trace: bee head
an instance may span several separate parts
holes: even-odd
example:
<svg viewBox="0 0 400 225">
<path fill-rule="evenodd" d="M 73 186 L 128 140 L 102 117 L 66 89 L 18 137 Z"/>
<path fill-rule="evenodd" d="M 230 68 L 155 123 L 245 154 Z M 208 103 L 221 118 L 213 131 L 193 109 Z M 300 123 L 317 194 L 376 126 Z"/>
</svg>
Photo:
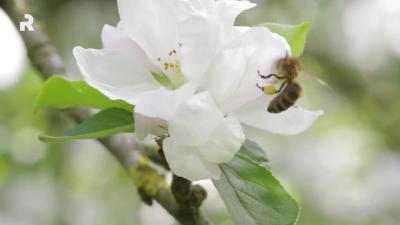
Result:
<svg viewBox="0 0 400 225">
<path fill-rule="evenodd" d="M 303 68 L 300 62 L 297 58 L 293 57 L 287 57 L 283 58 L 278 61 L 278 72 L 289 79 L 293 79 L 300 73 Z"/>
</svg>

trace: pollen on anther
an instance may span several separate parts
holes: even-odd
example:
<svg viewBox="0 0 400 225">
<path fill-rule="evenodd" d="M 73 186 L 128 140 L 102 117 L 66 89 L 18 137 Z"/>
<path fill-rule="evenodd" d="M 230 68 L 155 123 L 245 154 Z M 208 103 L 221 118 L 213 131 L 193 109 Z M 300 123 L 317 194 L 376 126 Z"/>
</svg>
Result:
<svg viewBox="0 0 400 225">
<path fill-rule="evenodd" d="M 168 70 L 169 66 L 171 66 L 167 63 L 164 63 L 164 69 L 167 70 Z"/>
<path fill-rule="evenodd" d="M 172 50 L 171 53 L 170 51 L 168 55 L 171 56 L 176 54 L 178 52 L 176 50 Z"/>
<path fill-rule="evenodd" d="M 170 62 L 169 67 L 174 68 L 175 66 L 175 64 L 171 63 Z"/>
</svg>

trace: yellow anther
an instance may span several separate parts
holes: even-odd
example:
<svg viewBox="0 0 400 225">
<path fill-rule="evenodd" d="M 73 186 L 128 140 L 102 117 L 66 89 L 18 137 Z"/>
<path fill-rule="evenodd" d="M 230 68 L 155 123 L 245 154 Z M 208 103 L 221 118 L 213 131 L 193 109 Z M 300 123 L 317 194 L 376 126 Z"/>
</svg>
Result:
<svg viewBox="0 0 400 225">
<path fill-rule="evenodd" d="M 267 95 L 271 95 L 276 94 L 277 90 L 275 87 L 276 86 L 271 85 L 267 85 L 263 87 L 263 92 Z"/>
<path fill-rule="evenodd" d="M 169 52 L 168 55 L 171 56 L 177 54 L 177 51 L 175 50 L 173 50 Z"/>
<path fill-rule="evenodd" d="M 168 70 L 169 66 L 169 64 L 168 63 L 164 63 L 164 69 L 167 70 Z"/>
<path fill-rule="evenodd" d="M 169 67 L 174 68 L 175 66 L 175 64 L 171 63 L 170 62 Z"/>
</svg>

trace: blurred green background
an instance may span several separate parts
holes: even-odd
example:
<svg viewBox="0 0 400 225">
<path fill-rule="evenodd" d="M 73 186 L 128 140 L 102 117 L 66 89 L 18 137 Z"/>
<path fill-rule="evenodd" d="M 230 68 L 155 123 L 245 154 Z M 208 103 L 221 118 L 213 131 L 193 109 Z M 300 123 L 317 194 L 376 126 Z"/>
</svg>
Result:
<svg viewBox="0 0 400 225">
<path fill-rule="evenodd" d="M 252 0 L 260 5 L 242 14 L 237 21 L 237 25 L 252 25 L 267 21 L 288 24 L 298 24 L 307 20 L 311 22 L 312 27 L 306 49 L 301 59 L 307 71 L 327 82 L 332 88 L 323 87 L 312 79 L 303 78 L 307 96 L 298 103 L 312 109 L 323 109 L 326 113 L 308 131 L 296 136 L 264 136 L 259 139 L 270 158 L 273 171 L 303 208 L 298 225 L 398 225 L 400 220 L 400 18 L 400 1 L 396 0 L 268 0 Z M 35 70 L 27 69 L 20 82 L 13 87 L 0 92 L 0 225 L 7 225 L 160 225 L 171 225 L 175 223 L 160 206 L 149 207 L 142 204 L 132 183 L 115 159 L 94 141 L 80 141 L 63 144 L 46 145 L 37 140 L 37 134 L 68 128 L 72 124 L 56 112 L 43 110 L 34 116 L 32 109 L 33 103 L 42 82 Z M 101 48 L 100 35 L 103 24 L 115 25 L 118 21 L 116 0 L 32 0 L 29 12 L 42 21 L 46 30 L 66 61 L 70 77 L 78 80 L 80 76 L 71 53 L 73 46 Z M 209 182 L 202 182 L 209 190 L 209 197 L 204 207 L 216 225 L 231 223 L 223 204 Z"/>
</svg>

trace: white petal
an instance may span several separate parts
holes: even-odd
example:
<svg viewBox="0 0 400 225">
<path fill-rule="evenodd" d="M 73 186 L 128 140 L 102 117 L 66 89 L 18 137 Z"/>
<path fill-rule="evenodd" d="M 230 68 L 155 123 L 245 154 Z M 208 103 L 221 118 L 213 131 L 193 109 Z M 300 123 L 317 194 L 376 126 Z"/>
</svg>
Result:
<svg viewBox="0 0 400 225">
<path fill-rule="evenodd" d="M 228 113 L 248 102 L 253 100 L 263 94 L 256 86 L 257 82 L 261 84 L 266 81 L 259 78 L 257 71 L 258 70 L 265 74 L 276 73 L 276 64 L 279 59 L 284 57 L 288 49 L 287 42 L 279 36 L 275 35 L 265 28 L 249 28 L 240 33 L 231 43 L 227 44 L 227 48 L 217 56 L 212 65 L 207 73 L 207 81 L 204 88 L 208 90 L 216 100 L 218 104 L 222 109 L 224 113 Z"/>
<path fill-rule="evenodd" d="M 168 90 L 163 87 L 145 94 L 141 97 L 135 108 L 135 112 L 138 113 L 149 116 L 161 118 L 165 120 L 170 120 L 181 103 L 187 99 L 191 98 L 197 87 L 192 83 L 187 83 L 175 90 Z"/>
<path fill-rule="evenodd" d="M 289 52 L 290 54 L 290 48 L 286 40 L 282 37 L 276 34 L 272 33 L 268 29 L 255 27 L 247 30 L 230 43 L 227 49 L 236 49 L 240 46 L 244 58 L 248 59 L 245 72 L 240 77 L 236 79 L 240 79 L 240 83 L 232 93 L 229 98 L 227 98 L 221 106 L 225 112 L 231 112 L 249 102 L 254 100 L 258 97 L 263 94 L 256 86 L 257 83 L 262 85 L 264 83 L 272 82 L 273 80 L 267 80 L 259 78 L 257 71 L 259 70 L 263 74 L 277 73 L 276 69 L 278 60 L 284 57 Z M 235 76 L 230 78 L 235 80 Z"/>
<path fill-rule="evenodd" d="M 22 74 L 25 67 L 26 61 L 26 48 L 21 37 L 19 33 L 12 22 L 8 17 L 4 11 L 0 8 L 0 47 L 0 89 L 5 89 L 10 87 L 14 85 L 20 78 Z"/>
<path fill-rule="evenodd" d="M 177 146 L 183 148 L 193 149 L 192 154 L 207 162 L 218 163 L 226 162 L 232 159 L 241 146 L 245 139 L 240 122 L 234 117 L 230 115 L 225 118 L 219 110 L 210 96 L 207 92 L 203 92 L 194 96 L 182 103 L 175 113 L 173 118 L 169 122 L 169 130 L 170 140 Z"/>
<path fill-rule="evenodd" d="M 211 0 L 175 0 L 171 1 L 180 19 L 194 14 L 198 14 L 210 17 L 212 17 L 225 26 L 232 26 L 237 16 L 242 12 L 256 6 L 257 5 L 246 0 L 241 1 L 223 0 L 217 0 L 219 1 Z"/>
<path fill-rule="evenodd" d="M 151 61 L 149 57 L 141 47 L 123 31 L 122 24 L 117 28 L 109 25 L 105 25 L 102 30 L 101 37 L 104 49 L 127 51 L 132 52 L 143 63 L 144 67 L 153 72 L 161 72 L 158 66 Z"/>
<path fill-rule="evenodd" d="M 138 97 L 145 92 L 156 89 L 160 86 L 154 79 L 148 70 L 143 65 L 138 57 L 130 52 L 117 50 L 106 50 L 86 49 L 79 47 L 75 47 L 73 52 L 79 68 L 85 79 L 89 84 L 96 88 L 104 94 L 113 99 L 122 99 L 130 103 L 135 104 Z"/>
<path fill-rule="evenodd" d="M 164 120 L 157 117 L 147 116 L 139 113 L 135 113 L 134 115 L 135 121 L 135 132 L 138 138 L 141 140 L 145 139 L 149 134 L 156 136 L 160 136 L 166 134 L 167 132 L 167 121 Z"/>
<path fill-rule="evenodd" d="M 154 0 L 118 0 L 118 9 L 123 25 L 130 37 L 136 41 L 142 47 L 152 60 L 154 63 L 159 58 L 167 57 L 169 52 L 178 47 L 180 42 L 180 35 L 176 17 L 172 8 L 166 1 Z"/>
<path fill-rule="evenodd" d="M 183 47 L 182 48 L 182 69 L 188 79 L 200 83 L 204 80 L 204 76 L 206 71 L 214 57 L 229 40 L 236 36 L 235 28 L 232 27 L 235 17 L 242 11 L 255 5 L 246 1 L 204 1 L 192 0 L 190 1 L 175 1 L 175 9 L 179 17 L 179 21 L 181 29 Z"/>
<path fill-rule="evenodd" d="M 218 55 L 207 72 L 207 79 L 203 79 L 205 80 L 203 85 L 204 89 L 208 90 L 218 104 L 218 105 L 223 106 L 225 101 L 238 89 L 247 66 L 248 59 L 244 56 L 242 51 L 239 51 L 242 49 L 234 49 L 225 51 Z"/>
<path fill-rule="evenodd" d="M 273 81 L 273 79 L 268 80 L 262 79 L 258 76 L 258 70 L 262 71 L 263 74 L 267 74 L 276 73 L 276 61 L 284 56 L 285 52 L 285 48 L 280 47 L 276 45 L 272 45 L 268 47 L 259 47 L 258 49 L 251 47 L 247 47 L 242 49 L 245 58 L 247 58 L 247 62 L 245 70 L 240 76 L 233 76 L 228 78 L 228 79 L 235 80 L 237 85 L 232 88 L 230 93 L 224 94 L 227 96 L 220 105 L 224 112 L 228 113 L 233 111 L 247 103 L 254 100 L 264 94 L 260 89 L 256 87 L 256 83 L 262 85 Z M 227 82 L 227 79 L 225 81 L 219 81 L 222 82 Z"/>
<path fill-rule="evenodd" d="M 106 49 L 123 50 L 129 48 L 134 48 L 138 45 L 126 34 L 121 30 L 118 28 L 114 27 L 110 25 L 104 25 L 101 35 L 101 38 L 103 46 Z"/>
<path fill-rule="evenodd" d="M 139 138 L 143 138 L 150 134 L 159 135 L 166 132 L 166 121 L 170 120 L 181 103 L 192 96 L 196 89 L 195 85 L 188 83 L 173 91 L 163 88 L 163 87 L 153 91 L 148 92 L 142 95 L 140 99 L 137 103 L 135 107 L 135 130 Z"/>
<path fill-rule="evenodd" d="M 204 75 L 214 57 L 217 53 L 222 43 L 221 36 L 221 26 L 210 17 L 199 15 L 193 15 L 186 20 L 181 22 L 182 30 L 182 70 L 187 78 L 192 81 L 199 83 L 204 79 Z"/>
<path fill-rule="evenodd" d="M 204 75 L 214 57 L 229 40 L 236 36 L 235 28 L 232 26 L 235 19 L 242 11 L 256 6 L 248 1 L 233 1 L 229 0 L 217 1 L 208 1 L 191 0 L 189 1 L 175 1 L 175 9 L 179 17 L 179 22 L 181 29 L 183 47 L 182 48 L 182 69 L 188 79 L 200 83 L 204 80 Z"/>
<path fill-rule="evenodd" d="M 218 0 L 220 1 L 216 1 L 216 7 L 215 12 L 216 10 L 216 15 L 220 15 L 221 19 L 226 26 L 232 26 L 234 23 L 237 16 L 242 12 L 256 6 L 256 4 L 246 1 Z"/>
<path fill-rule="evenodd" d="M 249 140 L 254 142 L 258 144 L 264 151 L 269 150 L 270 150 L 271 146 L 280 146 L 282 140 L 280 139 L 279 138 L 280 134 L 273 134 L 267 131 L 260 129 L 252 127 L 246 125 L 242 125 L 244 132 L 246 136 L 246 140 Z"/>
<path fill-rule="evenodd" d="M 207 143 L 212 137 L 214 131 L 224 124 L 223 116 L 208 93 L 204 92 L 194 96 L 180 105 L 171 121 L 169 121 L 169 132 L 171 137 L 178 140 L 180 145 L 190 145 L 194 146 Z"/>
<path fill-rule="evenodd" d="M 205 179 L 218 179 L 221 173 L 220 169 L 216 163 L 209 162 L 201 158 L 197 153 L 197 149 L 193 147 L 183 146 L 178 145 L 170 138 L 166 138 L 163 142 L 163 147 L 166 159 L 169 165 L 172 172 L 177 175 L 193 181 Z"/>
<path fill-rule="evenodd" d="M 271 97 L 263 96 L 258 98 L 254 101 L 250 103 L 245 105 L 239 109 L 234 113 L 237 118 L 244 124 L 253 127 L 265 130 L 274 133 L 291 135 L 299 133 L 310 127 L 317 118 L 323 114 L 323 111 L 320 110 L 316 111 L 310 111 L 300 107 L 292 107 L 287 110 L 280 113 L 271 113 L 267 112 L 267 106 Z"/>
<path fill-rule="evenodd" d="M 201 15 L 205 16 L 210 14 L 213 13 L 216 3 L 215 5 L 215 0 L 176 0 L 172 1 L 168 1 L 171 5 L 177 15 L 179 20 L 181 21 L 193 15 Z"/>
<path fill-rule="evenodd" d="M 288 51 L 290 51 L 290 48 L 285 38 L 275 33 L 273 33 L 265 27 L 250 27 L 252 28 L 244 27 L 234 27 L 234 32 L 241 34 L 234 37 L 231 42 L 227 43 L 226 48 L 228 49 L 233 48 L 244 47 L 248 46 L 249 47 L 255 47 L 260 46 L 267 47 L 273 44 L 278 44 L 276 45 L 283 46 Z"/>
<path fill-rule="evenodd" d="M 240 123 L 234 116 L 230 115 L 224 119 L 224 123 L 219 127 L 212 133 L 212 137 L 206 144 L 198 146 L 199 152 L 202 157 L 207 160 L 211 162 L 218 163 L 223 163 L 231 160 L 234 156 L 239 150 L 245 139 L 245 135 L 244 134 Z"/>
</svg>

